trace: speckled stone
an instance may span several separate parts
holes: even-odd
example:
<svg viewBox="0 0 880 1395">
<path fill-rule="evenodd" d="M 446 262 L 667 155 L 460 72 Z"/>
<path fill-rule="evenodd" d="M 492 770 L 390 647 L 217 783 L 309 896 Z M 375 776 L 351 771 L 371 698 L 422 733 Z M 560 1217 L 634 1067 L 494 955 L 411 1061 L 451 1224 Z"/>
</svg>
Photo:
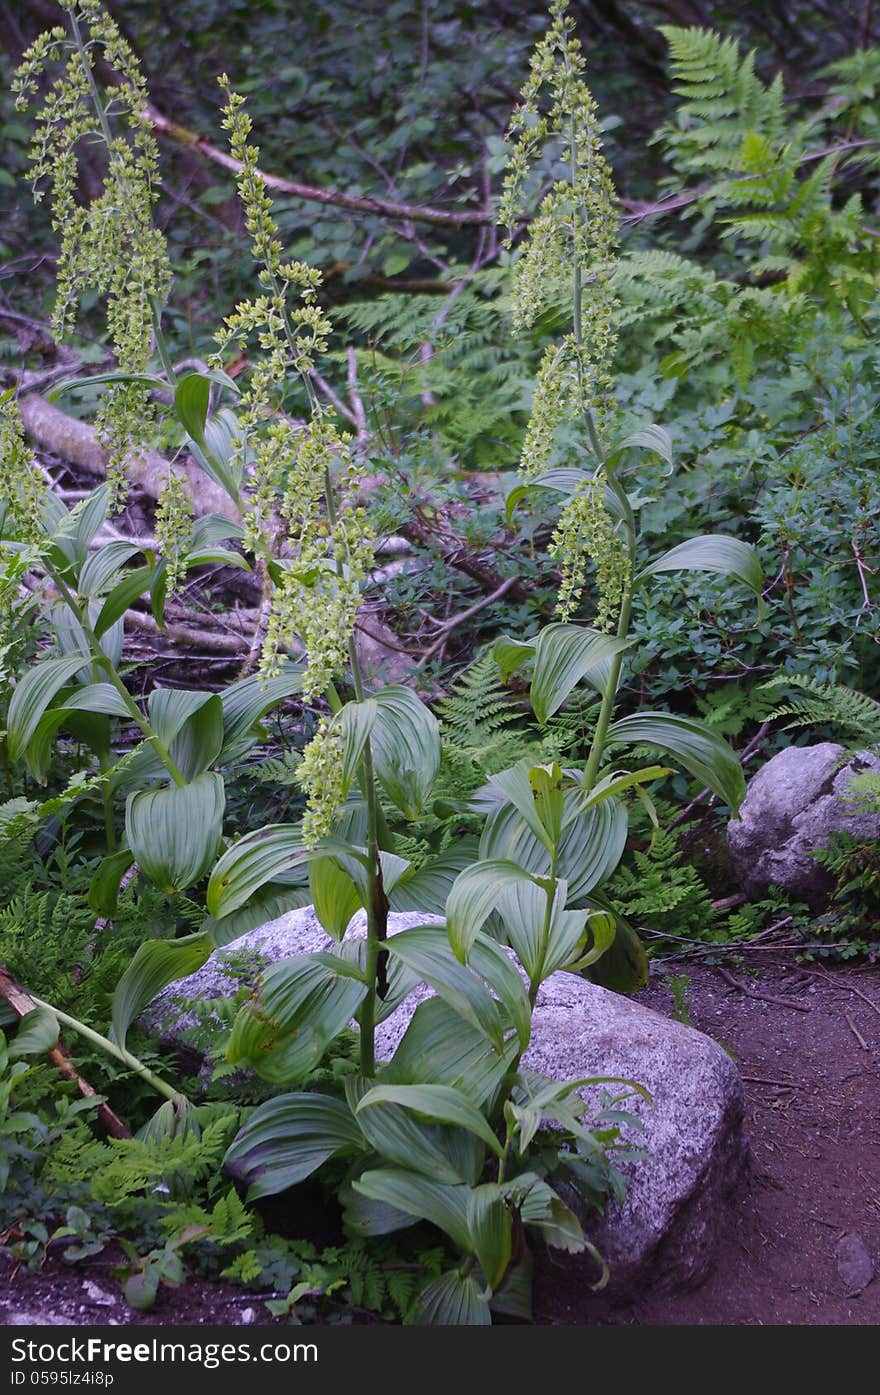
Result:
<svg viewBox="0 0 880 1395">
<path fill-rule="evenodd" d="M 786 748 L 764 765 L 751 780 L 739 817 L 728 824 L 728 841 L 733 865 L 748 895 L 762 895 L 774 883 L 794 896 L 819 905 L 831 887 L 831 877 L 809 853 L 827 845 L 832 832 L 844 832 L 856 836 L 880 840 L 880 816 L 856 810 L 848 800 L 852 775 L 863 770 L 880 770 L 880 760 L 866 752 L 841 765 L 844 748 L 836 743 L 826 742 L 809 746 Z"/>
</svg>

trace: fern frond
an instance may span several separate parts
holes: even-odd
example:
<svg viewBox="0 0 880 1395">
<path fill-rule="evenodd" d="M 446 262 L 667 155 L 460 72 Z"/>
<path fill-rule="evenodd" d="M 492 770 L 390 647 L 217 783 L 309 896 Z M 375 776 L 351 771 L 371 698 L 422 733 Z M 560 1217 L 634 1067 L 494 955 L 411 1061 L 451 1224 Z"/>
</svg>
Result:
<svg viewBox="0 0 880 1395">
<path fill-rule="evenodd" d="M 860 749 L 880 746 L 880 704 L 866 695 L 843 685 L 820 682 L 808 676 L 780 675 L 759 686 L 762 691 L 769 692 L 794 688 L 796 696 L 774 709 L 770 718 L 790 717 L 789 728 L 827 725 L 841 729 Z"/>
</svg>

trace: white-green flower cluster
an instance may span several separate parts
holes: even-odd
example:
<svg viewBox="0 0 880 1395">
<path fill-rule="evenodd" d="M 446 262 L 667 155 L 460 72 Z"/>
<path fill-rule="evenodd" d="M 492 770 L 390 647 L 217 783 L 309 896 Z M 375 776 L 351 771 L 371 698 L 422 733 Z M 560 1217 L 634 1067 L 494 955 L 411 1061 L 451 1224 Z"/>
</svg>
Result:
<svg viewBox="0 0 880 1395">
<path fill-rule="evenodd" d="M 364 580 L 373 560 L 373 536 L 364 512 L 351 502 L 356 479 L 349 438 L 337 429 L 316 400 L 309 375 L 317 356 L 326 351 L 331 326 L 316 299 L 322 273 L 299 261 L 284 262 L 268 195 L 258 167 L 258 149 L 250 144 L 251 124 L 240 95 L 231 91 L 225 75 L 219 81 L 227 95 L 223 125 L 229 133 L 231 152 L 240 165 L 238 187 L 263 290 L 259 296 L 238 305 L 217 337 L 219 363 L 228 352 L 249 352 L 250 374 L 240 400 L 241 447 L 249 472 L 249 506 L 245 522 L 247 543 L 256 551 L 265 551 L 265 534 L 285 533 L 285 557 L 273 569 L 276 587 L 262 655 L 263 672 L 277 671 L 285 653 L 299 638 L 308 656 L 303 690 L 307 699 L 321 694 L 345 665 Z M 310 401 L 310 419 L 297 423 L 283 412 L 290 373 L 299 373 Z"/>
<path fill-rule="evenodd" d="M 147 371 L 152 345 L 154 301 L 163 301 L 171 277 L 164 238 L 153 224 L 152 212 L 158 189 L 157 147 L 142 118 L 147 92 L 135 56 L 99 0 L 65 0 L 69 31 L 59 27 L 38 37 L 25 56 L 13 82 L 19 109 L 38 95 L 43 79 L 55 74 L 38 112 L 31 152 L 35 198 L 49 194 L 54 227 L 61 236 L 54 324 L 59 338 L 72 328 L 83 293 L 91 289 L 105 298 L 111 345 L 121 372 L 140 375 Z M 144 451 L 155 434 L 155 408 L 147 387 L 129 382 L 111 385 L 102 404 L 97 424 L 111 452 L 108 476 L 115 505 L 123 503 L 126 487 L 126 465 L 130 456 Z M 103 146 L 104 165 L 101 192 L 88 203 L 79 202 L 78 148 L 82 142 Z M 114 84 L 102 94 L 95 73 L 100 63 L 115 74 Z"/>
<path fill-rule="evenodd" d="M 602 469 L 579 486 L 561 514 L 550 545 L 550 553 L 560 561 L 562 576 L 557 602 L 557 615 L 565 622 L 578 610 L 587 580 L 588 560 L 592 559 L 596 572 L 597 605 L 592 624 L 598 629 L 612 629 L 617 619 L 623 595 L 629 581 L 630 565 L 629 555 L 623 537 L 607 509 L 605 500 L 606 478 Z"/>
<path fill-rule="evenodd" d="M 326 717 L 321 720 L 313 738 L 305 748 L 296 775 L 297 781 L 308 797 L 302 821 L 303 842 L 307 848 L 313 848 L 331 832 L 336 815 L 345 798 L 343 738 L 336 719 Z"/>
<path fill-rule="evenodd" d="M 20 414 L 13 392 L 7 392 L 0 399 L 0 501 L 5 504 L 11 517 L 18 542 L 37 545 L 46 538 L 42 520 L 45 491 L 45 485 L 26 442 Z"/>
<path fill-rule="evenodd" d="M 194 505 L 183 474 L 171 466 L 165 476 L 158 500 L 155 522 L 155 529 L 157 544 L 166 564 L 166 586 L 169 596 L 175 591 L 186 569 L 186 556 L 193 537 Z"/>
<path fill-rule="evenodd" d="M 513 271 L 513 318 L 516 331 L 529 329 L 543 312 L 570 303 L 572 331 L 546 347 L 537 375 L 532 412 L 523 445 L 519 470 L 531 482 L 548 470 L 562 423 L 580 424 L 589 449 L 601 466 L 600 439 L 614 409 L 613 360 L 616 343 L 616 302 L 612 285 L 618 246 L 618 214 L 612 176 L 603 152 L 596 104 L 584 80 L 585 62 L 565 0 L 552 0 L 550 28 L 533 52 L 530 74 L 508 132 L 510 154 L 499 217 L 512 232 L 523 211 L 527 192 L 538 162 L 548 153 L 558 162 L 559 172 L 525 232 L 522 250 Z M 604 476 L 600 470 L 574 497 L 563 512 L 554 539 L 554 550 L 563 567 L 558 611 L 566 618 L 576 610 L 586 581 L 586 551 L 596 562 L 599 598 L 597 623 L 609 624 L 617 610 L 625 578 L 625 549 L 604 506 Z"/>
</svg>

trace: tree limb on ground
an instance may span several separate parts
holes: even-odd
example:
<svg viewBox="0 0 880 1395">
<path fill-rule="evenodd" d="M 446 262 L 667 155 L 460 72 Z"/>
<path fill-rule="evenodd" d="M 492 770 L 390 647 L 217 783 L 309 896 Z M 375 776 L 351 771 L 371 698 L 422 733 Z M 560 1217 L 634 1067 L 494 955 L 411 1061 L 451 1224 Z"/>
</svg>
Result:
<svg viewBox="0 0 880 1395">
<path fill-rule="evenodd" d="M 37 393 L 28 393 L 19 398 L 18 404 L 25 432 L 39 446 L 95 476 L 106 476 L 108 452 L 102 447 L 92 426 L 63 412 Z M 198 515 L 216 512 L 237 519 L 238 513 L 226 492 L 211 480 L 197 464 L 186 456 L 178 462 L 187 478 L 195 510 Z M 163 480 L 169 469 L 169 461 L 157 452 L 149 450 L 143 458 L 133 457 L 128 464 L 129 479 L 153 499 L 158 498 Z"/>
</svg>

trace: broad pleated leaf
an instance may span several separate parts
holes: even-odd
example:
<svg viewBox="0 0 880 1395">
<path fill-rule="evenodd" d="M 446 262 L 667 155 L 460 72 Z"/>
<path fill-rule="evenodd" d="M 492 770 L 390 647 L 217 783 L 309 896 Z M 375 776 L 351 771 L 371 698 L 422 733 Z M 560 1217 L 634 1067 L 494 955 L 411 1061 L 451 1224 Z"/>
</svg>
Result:
<svg viewBox="0 0 880 1395">
<path fill-rule="evenodd" d="M 299 828 L 293 825 L 269 825 L 240 839 L 219 858 L 211 874 L 206 895 L 207 910 L 215 920 L 220 921 L 245 904 L 255 892 L 298 863 L 304 863 L 306 857 Z"/>
<path fill-rule="evenodd" d="M 189 780 L 200 774 L 212 764 L 219 754 L 224 738 L 223 708 L 220 697 L 216 694 L 187 690 L 156 688 L 150 695 L 148 706 L 149 719 L 158 737 L 169 749 L 170 754 L 185 778 Z"/>
<path fill-rule="evenodd" d="M 129 796 L 126 805 L 126 832 L 128 844 L 143 874 L 166 892 L 180 891 L 198 882 L 208 871 L 215 859 L 221 835 L 225 800 L 224 782 L 218 774 L 204 773 L 186 785 L 137 792 Z"/>
<path fill-rule="evenodd" d="M 364 749 L 375 725 L 378 714 L 378 704 L 372 699 L 364 699 L 363 701 L 347 703 L 337 715 L 336 719 L 342 732 L 343 744 L 343 781 L 346 792 L 355 777 L 362 758 Z"/>
<path fill-rule="evenodd" d="M 34 1008 L 22 1016 L 17 1031 L 8 1045 L 8 1055 L 13 1058 L 29 1055 L 42 1055 L 54 1048 L 59 1038 L 60 1026 L 57 1018 L 49 1007 L 42 1005 Z"/>
<path fill-rule="evenodd" d="M 17 683 L 10 702 L 7 721 L 7 749 L 12 762 L 21 759 L 42 717 L 53 702 L 59 691 L 69 684 L 83 665 L 83 655 L 79 654 L 42 660 L 27 671 Z"/>
<path fill-rule="evenodd" d="M 453 885 L 447 903 L 447 929 L 450 941 L 457 957 L 464 963 L 476 935 L 498 903 L 500 892 L 506 887 L 520 882 L 533 880 L 529 873 L 514 861 L 502 859 L 493 859 L 477 863 L 460 874 Z"/>
<path fill-rule="evenodd" d="M 427 706 L 409 689 L 394 684 L 379 691 L 372 700 L 377 704 L 377 716 L 372 730 L 371 739 L 376 774 L 388 798 L 409 819 L 417 818 L 421 813 L 435 781 L 440 762 L 439 724 Z"/>
<path fill-rule="evenodd" d="M 534 657 L 535 649 L 535 640 L 518 640 L 505 635 L 498 638 L 493 647 L 493 656 L 498 665 L 502 679 L 506 681 L 513 673 L 517 672 Z"/>
<path fill-rule="evenodd" d="M 615 721 L 608 730 L 609 742 L 621 742 L 629 745 L 646 744 L 675 757 L 687 770 L 728 804 L 735 816 L 745 795 L 745 781 L 738 757 L 725 741 L 713 730 L 697 720 L 662 712 L 642 712 Z"/>
<path fill-rule="evenodd" d="M 278 676 L 266 679 L 259 675 L 251 675 L 232 684 L 220 694 L 223 710 L 225 732 L 224 743 L 227 747 L 243 739 L 269 710 L 287 698 L 302 691 L 302 669 L 289 665 Z"/>
<path fill-rule="evenodd" d="M 117 689 L 111 683 L 96 683 L 77 689 L 63 702 L 62 707 L 67 710 L 74 711 L 91 712 L 126 718 L 131 721 L 131 713 L 124 699 Z"/>
<path fill-rule="evenodd" d="M 134 861 L 133 855 L 129 849 L 123 849 L 104 858 L 93 875 L 88 892 L 88 904 L 97 915 L 112 916 L 116 909 L 119 888 L 122 878 Z"/>
<path fill-rule="evenodd" d="M 146 1005 L 168 984 L 196 972 L 206 961 L 215 948 L 208 934 L 199 933 L 176 940 L 152 940 L 141 944 L 118 982 L 112 1001 L 112 1019 L 114 1036 L 118 1044 L 124 1048 L 128 1028 Z"/>
<path fill-rule="evenodd" d="M 612 452 L 614 458 L 629 449 L 639 449 L 658 454 L 670 468 L 674 462 L 674 457 L 671 436 L 665 428 L 658 424 L 649 424 L 628 435 L 614 445 Z"/>
<path fill-rule="evenodd" d="M 87 557 L 81 570 L 77 586 L 78 595 L 86 597 L 95 597 L 101 594 L 123 566 L 143 550 L 138 543 L 121 540 L 114 540 L 105 544 Z"/>
<path fill-rule="evenodd" d="M 354 1155 L 366 1148 L 366 1142 L 348 1104 L 338 1099 L 314 1093 L 292 1093 L 279 1096 L 259 1106 L 250 1116 L 235 1138 L 224 1159 L 224 1170 L 236 1179 L 249 1185 L 248 1201 L 282 1192 L 304 1180 L 332 1157 Z"/>
<path fill-rule="evenodd" d="M 485 1184 L 471 1190 L 468 1200 L 468 1225 L 477 1258 L 489 1287 L 494 1291 L 501 1283 L 509 1266 L 513 1249 L 513 1228 L 511 1211 L 498 1187 L 493 1184 Z"/>
<path fill-rule="evenodd" d="M 137 598 L 150 590 L 154 572 L 154 568 L 149 564 L 127 572 L 108 594 L 93 624 L 95 636 L 99 639 L 117 623 L 121 621 L 125 613 Z"/>
<path fill-rule="evenodd" d="M 313 857 L 309 859 L 308 869 L 309 883 L 316 916 L 323 927 L 334 940 L 341 941 L 352 918 L 362 907 L 364 903 L 360 892 L 352 879 L 335 858 L 327 857 Z"/>
<path fill-rule="evenodd" d="M 241 907 L 218 920 L 208 914 L 201 923 L 200 929 L 210 935 L 215 946 L 223 947 L 241 936 L 278 918 L 292 910 L 312 905 L 312 898 L 305 875 L 305 863 L 299 869 L 303 875 L 303 883 L 290 885 L 275 881 L 265 884 Z"/>
<path fill-rule="evenodd" d="M 684 570 L 702 571 L 731 576 L 751 589 L 760 600 L 764 581 L 760 561 L 753 547 L 741 540 L 724 535 L 701 535 L 687 540 L 658 557 L 639 573 L 637 580 L 665 572 Z"/>
<path fill-rule="evenodd" d="M 629 642 L 601 632 L 568 624 L 550 624 L 540 632 L 536 641 L 534 666 L 530 692 L 533 709 L 539 722 L 543 723 L 560 708 L 577 684 L 584 678 L 601 692 L 607 682 L 612 659 L 629 646 Z"/>
<path fill-rule="evenodd" d="M 488 1301 L 481 1286 L 472 1273 L 465 1275 L 455 1268 L 428 1283 L 419 1295 L 416 1308 L 416 1325 L 463 1326 L 491 1326 L 491 1313 Z"/>
<path fill-rule="evenodd" d="M 402 1084 L 438 1083 L 451 1086 L 464 1093 L 478 1106 L 484 1106 L 494 1096 L 520 1049 L 515 1037 L 501 1055 L 494 1049 L 484 1033 L 462 1018 L 448 1003 L 438 996 L 429 999 L 418 1006 L 390 1062 L 383 1071 L 383 1081 Z"/>
<path fill-rule="evenodd" d="M 478 853 L 478 840 L 474 837 L 457 838 L 455 844 L 436 857 L 430 859 L 418 869 L 401 878 L 388 894 L 390 907 L 395 911 L 415 910 L 430 915 L 443 915 L 450 890 L 457 876 L 474 861 Z"/>
<path fill-rule="evenodd" d="M 256 1001 L 245 1005 L 238 1014 L 227 1047 L 227 1059 L 234 1065 L 250 1067 L 268 1082 L 281 1085 L 303 1081 L 318 1064 L 333 1040 L 348 1026 L 366 994 L 366 984 L 348 972 L 350 967 L 329 956 L 298 956 L 273 964 L 262 977 Z"/>
<path fill-rule="evenodd" d="M 412 928 L 395 935 L 387 943 L 389 956 L 402 962 L 425 982 L 458 1013 L 487 1039 L 500 1052 L 504 1047 L 504 1024 L 500 1016 L 498 1006 L 484 983 L 474 971 L 451 955 L 446 934 L 442 927 L 425 926 Z"/>
<path fill-rule="evenodd" d="M 481 1140 L 500 1158 L 504 1153 L 503 1146 L 490 1127 L 483 1114 L 466 1095 L 452 1087 L 439 1084 L 405 1085 L 383 1085 L 370 1089 L 361 1099 L 356 1110 L 357 1117 L 363 1128 L 365 1111 L 396 1105 L 419 1115 L 428 1123 L 439 1123 L 464 1128 Z"/>
<path fill-rule="evenodd" d="M 374 1200 L 384 1202 L 412 1216 L 414 1220 L 427 1220 L 445 1232 L 461 1250 L 468 1254 L 473 1251 L 467 1220 L 467 1201 L 469 1190 L 468 1186 L 442 1184 L 406 1170 L 394 1168 L 382 1168 L 366 1171 L 353 1184 L 354 1190 Z"/>
</svg>

